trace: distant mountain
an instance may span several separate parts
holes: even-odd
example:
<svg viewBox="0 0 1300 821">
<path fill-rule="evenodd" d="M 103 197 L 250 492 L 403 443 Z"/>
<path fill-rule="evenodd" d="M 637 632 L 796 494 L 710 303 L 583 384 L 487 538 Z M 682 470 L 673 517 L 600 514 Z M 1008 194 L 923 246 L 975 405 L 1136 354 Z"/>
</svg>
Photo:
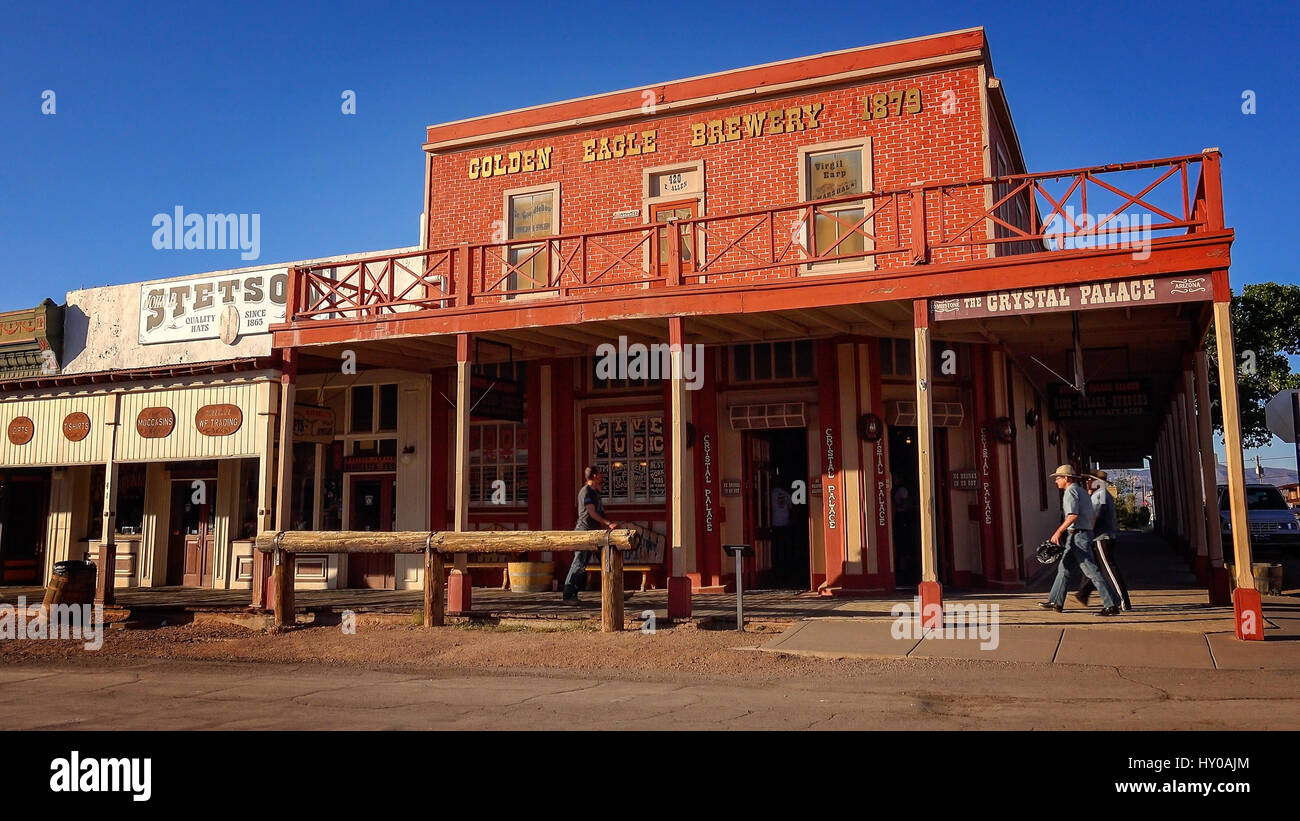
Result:
<svg viewBox="0 0 1300 821">
<path fill-rule="evenodd" d="M 1246 471 L 1246 479 L 1248 483 L 1257 483 L 1261 482 L 1278 486 L 1297 482 L 1297 473 L 1295 469 L 1264 467 L 1264 475 L 1262 479 L 1256 475 L 1254 463 L 1248 463 Z M 1128 475 L 1136 478 L 1142 482 L 1150 484 L 1150 471 L 1146 469 L 1117 469 L 1110 472 L 1112 479 L 1118 476 Z M 1220 484 L 1225 484 L 1227 479 L 1227 470 L 1225 465 L 1216 464 L 1216 481 Z"/>
</svg>

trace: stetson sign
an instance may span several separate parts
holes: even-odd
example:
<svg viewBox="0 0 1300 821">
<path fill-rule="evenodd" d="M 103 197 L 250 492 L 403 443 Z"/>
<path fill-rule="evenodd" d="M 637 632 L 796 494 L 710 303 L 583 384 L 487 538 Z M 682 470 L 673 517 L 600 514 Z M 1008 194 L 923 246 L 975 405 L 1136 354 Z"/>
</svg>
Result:
<svg viewBox="0 0 1300 821">
<path fill-rule="evenodd" d="M 140 297 L 139 343 L 148 344 L 222 338 L 223 313 L 233 306 L 238 315 L 226 320 L 227 335 L 232 341 L 240 336 L 266 333 L 269 325 L 285 321 L 288 283 L 288 270 L 281 269 L 249 274 L 207 277 L 142 285 Z"/>
<path fill-rule="evenodd" d="M 227 436 L 231 435 L 238 431 L 242 425 L 243 417 L 241 409 L 237 406 L 232 404 L 205 405 L 197 410 L 195 417 L 195 428 L 203 435 L 212 437 Z"/>
<path fill-rule="evenodd" d="M 1150 278 L 1123 279 L 1063 286 L 1051 286 L 992 291 L 982 294 L 930 299 L 930 316 L 935 321 L 994 317 L 1065 311 L 1113 308 L 1211 300 L 1211 285 L 1209 276 L 1167 276 Z"/>
</svg>

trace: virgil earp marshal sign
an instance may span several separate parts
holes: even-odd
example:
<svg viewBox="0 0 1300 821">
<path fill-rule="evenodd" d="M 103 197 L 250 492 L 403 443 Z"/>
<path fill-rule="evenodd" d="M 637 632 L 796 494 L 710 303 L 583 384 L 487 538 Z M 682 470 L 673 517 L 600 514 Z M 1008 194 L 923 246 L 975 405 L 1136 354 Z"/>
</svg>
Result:
<svg viewBox="0 0 1300 821">
<path fill-rule="evenodd" d="M 1101 282 L 992 291 L 982 294 L 930 299 L 930 316 L 935 321 L 1022 315 L 1047 312 L 1115 308 L 1192 301 L 1202 301 L 1211 299 L 1211 285 L 1209 276 L 1171 276 L 1112 280 Z"/>
<path fill-rule="evenodd" d="M 284 322 L 286 314 L 288 275 L 285 269 L 237 275 L 216 276 L 141 285 L 139 343 L 147 344 L 222 338 L 231 343 L 243 335 L 266 333 L 269 325 Z M 223 321 L 226 326 L 226 336 L 222 334 Z"/>
</svg>

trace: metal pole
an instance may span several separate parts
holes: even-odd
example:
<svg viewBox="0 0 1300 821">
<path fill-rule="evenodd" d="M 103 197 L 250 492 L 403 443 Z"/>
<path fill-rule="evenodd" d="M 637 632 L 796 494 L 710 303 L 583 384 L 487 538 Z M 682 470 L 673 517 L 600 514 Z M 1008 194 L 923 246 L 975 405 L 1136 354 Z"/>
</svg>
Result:
<svg viewBox="0 0 1300 821">
<path fill-rule="evenodd" d="M 743 550 L 739 549 L 734 551 L 735 561 L 736 584 L 737 588 L 736 607 L 737 630 L 743 632 Z"/>
<path fill-rule="evenodd" d="M 1292 394 L 1293 437 L 1295 445 L 1297 472 L 1299 478 L 1300 476 L 1300 390 L 1294 390 Z"/>
</svg>

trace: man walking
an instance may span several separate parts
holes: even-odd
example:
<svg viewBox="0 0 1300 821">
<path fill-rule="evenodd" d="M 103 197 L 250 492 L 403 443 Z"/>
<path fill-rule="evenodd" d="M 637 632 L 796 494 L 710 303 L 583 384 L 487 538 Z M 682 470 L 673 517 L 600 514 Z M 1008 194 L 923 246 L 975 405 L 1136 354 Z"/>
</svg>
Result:
<svg viewBox="0 0 1300 821">
<path fill-rule="evenodd" d="M 1094 527 L 1094 546 L 1097 564 L 1113 589 L 1117 591 L 1122 609 L 1127 612 L 1132 609 L 1127 586 L 1121 575 L 1115 562 L 1115 533 L 1118 529 L 1114 501 L 1108 490 L 1108 476 L 1105 471 L 1098 469 L 1091 472 L 1091 499 L 1096 515 L 1096 523 Z M 1085 607 L 1095 586 L 1090 579 L 1085 579 L 1074 598 Z"/>
<path fill-rule="evenodd" d="M 1072 465 L 1063 464 L 1051 476 L 1059 489 L 1063 491 L 1062 504 L 1064 519 L 1050 539 L 1054 544 L 1064 544 L 1066 549 L 1060 560 L 1057 574 L 1048 601 L 1038 603 L 1040 608 L 1062 612 L 1071 572 L 1077 567 L 1093 582 L 1101 595 L 1104 605 L 1097 615 L 1112 616 L 1119 612 L 1117 599 L 1108 583 L 1102 576 L 1094 560 L 1091 547 L 1095 516 L 1090 496 L 1079 482 L 1083 478 Z"/>
<path fill-rule="evenodd" d="M 584 469 L 585 482 L 579 490 L 577 504 L 578 513 L 575 531 L 614 530 L 617 524 L 606 519 L 601 494 L 604 478 L 599 468 L 590 466 Z M 565 581 L 562 602 L 567 605 L 576 606 L 580 604 L 578 593 L 585 586 L 587 574 L 586 566 L 593 552 L 599 551 L 576 551 Z"/>
</svg>

